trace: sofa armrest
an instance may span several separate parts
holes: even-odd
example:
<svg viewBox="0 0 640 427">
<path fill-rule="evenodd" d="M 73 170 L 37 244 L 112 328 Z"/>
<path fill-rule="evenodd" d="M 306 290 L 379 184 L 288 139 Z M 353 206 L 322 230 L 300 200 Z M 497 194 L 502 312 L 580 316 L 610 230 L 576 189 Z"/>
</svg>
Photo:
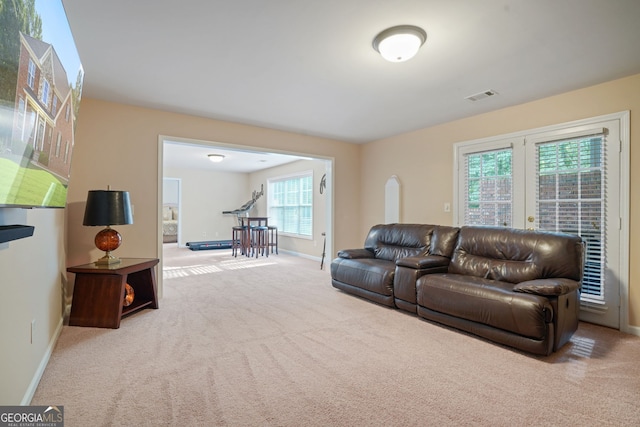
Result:
<svg viewBox="0 0 640 427">
<path fill-rule="evenodd" d="M 350 249 L 340 250 L 337 255 L 340 258 L 350 259 L 367 258 L 375 258 L 374 252 L 363 248 L 358 249 Z"/>
<path fill-rule="evenodd" d="M 554 279 L 540 279 L 527 281 L 516 284 L 513 289 L 514 291 L 518 292 L 534 294 L 544 296 L 558 296 L 567 294 L 580 288 L 580 282 L 574 280 L 562 278 L 556 278 Z"/>
<path fill-rule="evenodd" d="M 431 255 L 427 255 L 425 256 L 419 256 L 407 257 L 396 260 L 396 266 L 398 266 L 416 269 L 428 269 L 436 267 L 444 267 L 448 266 L 450 262 L 449 258 L 443 256 Z"/>
</svg>

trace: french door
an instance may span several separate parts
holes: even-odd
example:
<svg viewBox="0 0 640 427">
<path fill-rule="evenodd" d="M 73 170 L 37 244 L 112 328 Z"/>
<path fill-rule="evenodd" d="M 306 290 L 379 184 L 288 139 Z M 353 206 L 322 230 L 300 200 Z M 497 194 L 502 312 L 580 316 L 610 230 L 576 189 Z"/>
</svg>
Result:
<svg viewBox="0 0 640 427">
<path fill-rule="evenodd" d="M 455 151 L 457 167 L 455 218 L 458 225 L 495 225 L 519 228 L 559 231 L 580 235 L 586 243 L 585 269 L 581 295 L 580 319 L 620 329 L 621 228 L 620 133 L 622 124 L 619 119 L 604 118 L 531 131 L 506 137 L 456 144 Z"/>
</svg>

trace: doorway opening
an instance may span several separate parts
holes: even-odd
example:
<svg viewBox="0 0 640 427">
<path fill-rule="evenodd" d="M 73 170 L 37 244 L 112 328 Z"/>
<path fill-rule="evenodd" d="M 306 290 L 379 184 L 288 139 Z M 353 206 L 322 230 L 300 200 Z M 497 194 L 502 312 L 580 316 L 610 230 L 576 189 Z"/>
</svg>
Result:
<svg viewBox="0 0 640 427">
<path fill-rule="evenodd" d="M 176 227 L 177 231 L 176 246 L 184 248 L 189 241 L 219 241 L 231 239 L 231 230 L 237 219 L 234 215 L 224 214 L 243 206 L 257 192 L 264 192 L 264 196 L 260 198 L 251 212 L 252 215 L 268 216 L 268 183 L 271 178 L 294 173 L 301 168 L 313 173 L 313 199 L 314 207 L 312 236 L 305 238 L 287 236 L 286 232 L 279 235 L 279 250 L 299 256 L 317 260 L 320 267 L 322 257 L 333 252 L 333 159 L 308 153 L 271 150 L 259 147 L 253 147 L 165 136 L 161 135 L 159 139 L 159 159 L 158 194 L 162 195 L 159 200 L 158 253 L 163 254 L 165 203 L 177 204 Z M 178 196 L 165 194 L 165 190 L 178 186 Z M 221 162 L 213 163 L 209 158 L 210 153 L 222 158 Z"/>
</svg>

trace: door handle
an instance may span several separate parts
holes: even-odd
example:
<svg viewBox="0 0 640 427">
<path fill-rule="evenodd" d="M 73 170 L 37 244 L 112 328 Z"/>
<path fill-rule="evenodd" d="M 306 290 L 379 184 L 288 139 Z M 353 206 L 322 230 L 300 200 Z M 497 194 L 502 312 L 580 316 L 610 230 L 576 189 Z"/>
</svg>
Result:
<svg viewBox="0 0 640 427">
<path fill-rule="evenodd" d="M 534 216 L 529 216 L 528 215 L 527 220 L 529 223 L 534 223 L 535 219 Z M 534 227 L 528 227 L 527 230 L 529 231 L 533 231 L 534 229 Z"/>
</svg>

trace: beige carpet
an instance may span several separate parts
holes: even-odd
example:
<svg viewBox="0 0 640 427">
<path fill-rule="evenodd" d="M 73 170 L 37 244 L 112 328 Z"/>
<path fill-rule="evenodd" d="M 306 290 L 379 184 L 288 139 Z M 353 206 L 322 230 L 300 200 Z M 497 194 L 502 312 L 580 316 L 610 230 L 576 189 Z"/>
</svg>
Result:
<svg viewBox="0 0 640 427">
<path fill-rule="evenodd" d="M 328 268 L 321 272 L 318 262 L 281 254 L 255 260 L 231 257 L 229 250 L 199 251 L 179 250 L 172 246 L 165 259 L 165 291 L 159 310 L 146 310 L 124 319 L 119 330 L 72 327 L 65 326 L 33 400 L 34 405 L 64 405 L 66 426 L 325 426 L 526 425 L 615 426 L 640 424 L 640 338 L 589 324 L 581 324 L 573 340 L 558 353 L 546 358 L 521 353 L 340 292 L 331 286 Z"/>
</svg>

